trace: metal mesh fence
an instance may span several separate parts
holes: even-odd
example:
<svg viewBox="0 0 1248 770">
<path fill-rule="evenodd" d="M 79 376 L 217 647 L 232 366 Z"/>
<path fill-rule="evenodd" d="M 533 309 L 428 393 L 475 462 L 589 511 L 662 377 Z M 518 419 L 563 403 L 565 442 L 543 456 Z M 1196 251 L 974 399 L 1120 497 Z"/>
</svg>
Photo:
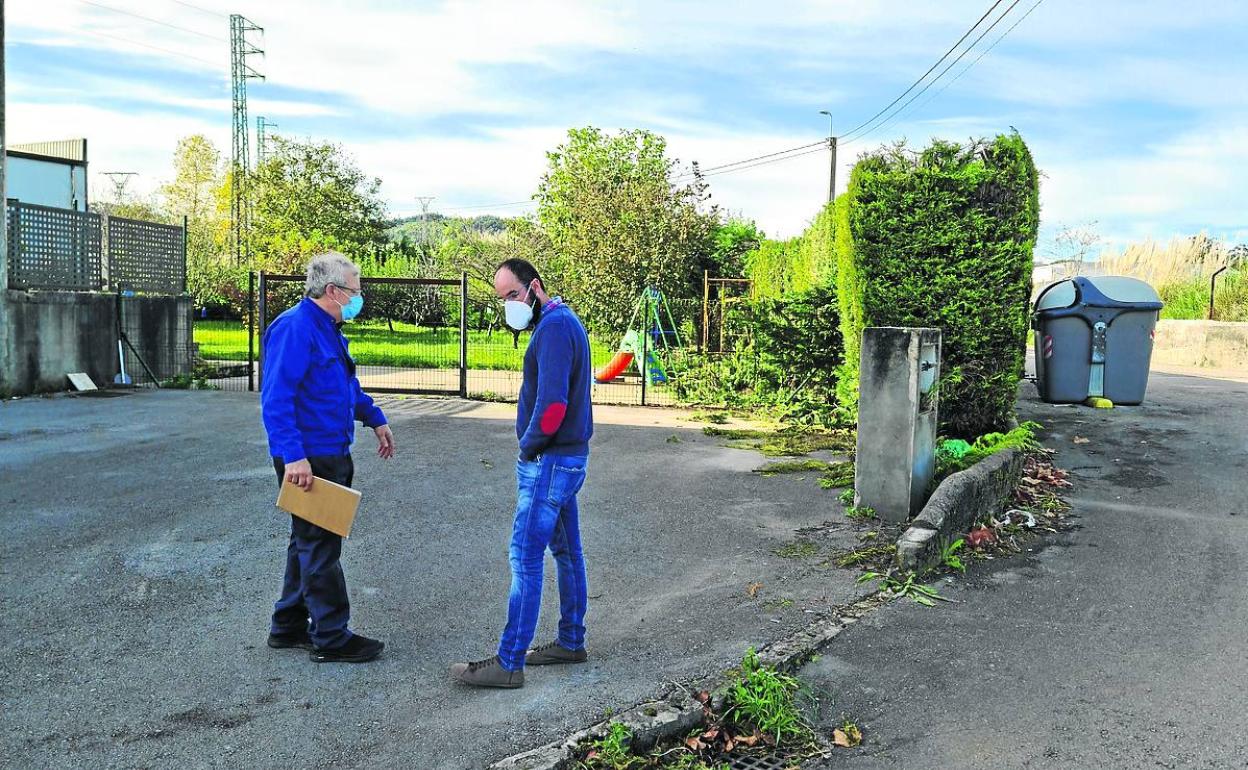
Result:
<svg viewBox="0 0 1248 770">
<path fill-rule="evenodd" d="M 194 367 L 191 333 L 191 311 L 189 299 L 184 298 L 128 296 L 118 295 L 118 323 L 121 333 L 118 337 L 122 344 L 124 370 L 135 386 L 177 385 L 188 386 Z"/>
<path fill-rule="evenodd" d="M 184 230 L 180 227 L 118 217 L 106 217 L 108 282 L 114 289 L 167 294 L 183 293 L 185 286 Z"/>
<path fill-rule="evenodd" d="M 97 214 L 10 201 L 6 207 L 9 273 L 9 288 L 20 289 L 95 291 L 103 288 L 100 218 Z"/>
<path fill-rule="evenodd" d="M 365 309 L 357 319 L 343 326 L 362 386 L 369 392 L 456 395 L 485 400 L 514 401 L 519 396 L 529 332 L 514 333 L 503 321 L 502 307 L 490 287 L 473 281 L 462 287 L 459 281 L 363 277 Z M 718 378 L 720 367 L 731 364 L 742 378 L 739 348 L 749 339 L 748 307 L 742 303 L 706 304 L 700 299 L 666 300 L 658 319 L 633 323 L 638 328 L 590 335 L 592 368 L 596 374 L 613 375 L 591 384 L 593 402 L 601 404 L 671 406 L 699 383 Z M 302 276 L 268 276 L 256 281 L 252 307 L 257 319 L 249 347 L 247 314 L 240 319 L 196 317 L 194 333 L 198 375 L 206 376 L 215 387 L 226 390 L 258 389 L 261 376 L 261 338 L 268 323 L 301 300 L 304 288 Z M 621 349 L 634 351 L 626 365 L 619 367 Z M 701 341 L 714 338 L 714 350 L 703 350 Z M 613 361 L 618 372 L 605 371 Z"/>
</svg>

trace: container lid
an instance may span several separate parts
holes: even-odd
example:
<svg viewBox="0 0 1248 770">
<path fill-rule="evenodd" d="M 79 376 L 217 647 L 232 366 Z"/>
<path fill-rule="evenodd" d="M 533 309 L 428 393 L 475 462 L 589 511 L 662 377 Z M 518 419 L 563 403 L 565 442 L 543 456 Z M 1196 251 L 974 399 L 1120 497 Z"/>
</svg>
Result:
<svg viewBox="0 0 1248 770">
<path fill-rule="evenodd" d="M 1042 291 L 1035 304 L 1035 311 L 1050 310 L 1070 307 L 1075 304 L 1077 296 L 1074 282 L 1070 279 L 1065 279 L 1049 286 Z"/>
<path fill-rule="evenodd" d="M 1086 279 L 1090 284 L 1111 300 L 1124 303 L 1139 303 L 1152 304 L 1160 301 L 1159 295 L 1148 283 L 1135 278 L 1124 276 L 1100 276 Z M 1091 298 L 1085 297 L 1085 302 L 1092 304 Z"/>
<path fill-rule="evenodd" d="M 1072 307 L 1078 304 L 1091 307 L 1113 307 L 1136 306 L 1149 309 L 1161 309 L 1160 295 L 1147 283 L 1135 278 L 1124 276 L 1109 276 L 1087 277 L 1079 276 L 1057 282 L 1044 289 L 1036 300 L 1035 311 L 1056 310 Z"/>
</svg>

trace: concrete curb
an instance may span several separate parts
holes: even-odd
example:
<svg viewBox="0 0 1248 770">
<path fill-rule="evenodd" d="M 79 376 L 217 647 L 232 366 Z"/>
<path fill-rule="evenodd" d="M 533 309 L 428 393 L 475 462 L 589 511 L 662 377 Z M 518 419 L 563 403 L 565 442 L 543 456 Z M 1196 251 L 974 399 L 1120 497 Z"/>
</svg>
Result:
<svg viewBox="0 0 1248 770">
<path fill-rule="evenodd" d="M 951 475 L 940 484 L 919 514 L 897 541 L 897 563 L 902 570 L 921 572 L 940 563 L 942 544 L 966 534 L 983 515 L 998 513 L 1022 477 L 1024 454 L 1020 449 L 1006 449 L 993 454 L 968 469 Z"/>
<path fill-rule="evenodd" d="M 612 723 L 621 722 L 633 733 L 632 748 L 645 752 L 659 742 L 676 738 L 703 724 L 703 705 L 693 697 L 693 692 L 682 689 L 668 698 L 642 703 L 563 739 L 501 760 L 489 766 L 489 770 L 567 770 L 572 767 L 576 746 L 586 740 L 592 740 L 606 735 Z M 793 672 L 821 650 L 844 629 L 889 600 L 878 594 L 872 594 L 855 603 L 835 610 L 832 616 L 822 619 L 791 635 L 758 649 L 760 661 L 781 671 Z M 693 690 L 710 690 L 715 709 L 721 708 L 730 679 L 721 672 L 696 684 Z"/>
</svg>

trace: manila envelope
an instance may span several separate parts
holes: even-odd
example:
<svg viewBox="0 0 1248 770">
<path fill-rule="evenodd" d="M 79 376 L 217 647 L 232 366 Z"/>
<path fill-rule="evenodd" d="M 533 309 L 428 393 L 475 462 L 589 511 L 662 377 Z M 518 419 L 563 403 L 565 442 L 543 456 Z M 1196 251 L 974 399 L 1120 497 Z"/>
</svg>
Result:
<svg viewBox="0 0 1248 770">
<path fill-rule="evenodd" d="M 343 537 L 348 537 L 362 494 L 358 491 L 315 476 L 310 490 L 306 491 L 288 481 L 283 482 L 276 504 L 277 507 Z"/>
</svg>

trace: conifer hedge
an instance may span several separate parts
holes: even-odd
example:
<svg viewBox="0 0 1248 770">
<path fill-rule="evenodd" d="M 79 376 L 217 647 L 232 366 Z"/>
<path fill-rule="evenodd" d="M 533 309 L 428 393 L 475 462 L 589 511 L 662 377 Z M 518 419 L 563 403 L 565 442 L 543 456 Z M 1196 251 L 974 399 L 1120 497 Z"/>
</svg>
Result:
<svg viewBox="0 0 1248 770">
<path fill-rule="evenodd" d="M 852 171 L 848 191 L 835 205 L 836 281 L 845 356 L 836 388 L 843 407 L 856 407 L 860 339 L 863 328 L 871 326 L 932 326 L 944 331 L 940 413 L 943 432 L 968 439 L 1004 427 L 1013 414 L 1018 382 L 1022 375 L 1033 250 L 1038 228 L 1038 175 L 1030 152 L 1017 132 L 963 145 L 939 141 L 917 154 L 899 145 L 863 157 Z"/>
</svg>

